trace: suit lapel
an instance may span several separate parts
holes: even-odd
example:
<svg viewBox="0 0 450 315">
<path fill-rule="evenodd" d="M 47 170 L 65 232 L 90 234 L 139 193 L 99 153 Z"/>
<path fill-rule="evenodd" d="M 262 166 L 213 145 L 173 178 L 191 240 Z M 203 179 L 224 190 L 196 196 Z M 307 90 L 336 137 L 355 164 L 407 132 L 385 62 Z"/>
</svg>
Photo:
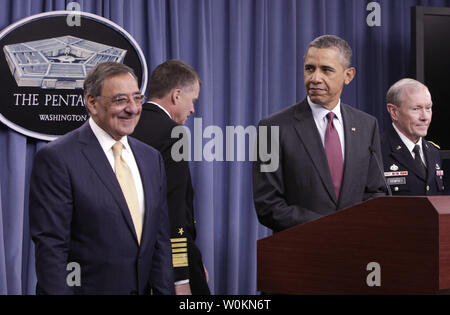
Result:
<svg viewBox="0 0 450 315">
<path fill-rule="evenodd" d="M 293 126 L 296 130 L 297 134 L 304 145 L 305 150 L 307 151 L 313 164 L 317 171 L 331 199 L 337 204 L 336 196 L 335 195 L 326 155 L 310 107 L 306 100 L 305 100 L 297 106 L 294 115 L 298 122 Z"/>
<path fill-rule="evenodd" d="M 430 153 L 430 150 L 429 145 L 422 137 L 422 146 L 425 158 L 425 162 L 427 170 L 427 182 L 428 182 L 432 181 L 434 176 L 433 172 L 435 172 L 436 166 L 434 162 Z"/>
<path fill-rule="evenodd" d="M 355 151 L 357 147 L 358 128 L 356 128 L 356 122 L 351 112 L 347 109 L 346 105 L 341 102 L 341 112 L 343 121 L 344 131 L 345 150 L 344 169 L 343 179 L 342 179 L 340 195 L 340 200 L 344 200 L 345 196 L 349 193 L 352 193 L 351 190 L 353 186 L 351 183 L 357 175 L 358 170 L 351 166 L 357 165 Z"/>
<path fill-rule="evenodd" d="M 82 145 L 81 151 L 89 162 L 93 170 L 107 188 L 118 205 L 127 224 L 137 241 L 137 238 L 134 226 L 126 201 L 116 177 L 103 150 L 91 129 L 87 121 L 80 129 L 80 133 L 79 140 Z"/>
<path fill-rule="evenodd" d="M 154 196 L 150 193 L 155 190 L 152 183 L 150 174 L 152 173 L 148 162 L 149 160 L 141 149 L 142 147 L 137 144 L 134 138 L 128 136 L 128 141 L 131 148 L 138 167 L 141 178 L 142 183 L 144 192 L 144 205 L 145 209 L 144 214 L 143 227 L 141 239 L 141 251 L 147 243 L 147 239 L 146 235 L 148 230 L 148 226 L 152 213 L 152 209 L 149 204 L 154 204 Z"/>
</svg>

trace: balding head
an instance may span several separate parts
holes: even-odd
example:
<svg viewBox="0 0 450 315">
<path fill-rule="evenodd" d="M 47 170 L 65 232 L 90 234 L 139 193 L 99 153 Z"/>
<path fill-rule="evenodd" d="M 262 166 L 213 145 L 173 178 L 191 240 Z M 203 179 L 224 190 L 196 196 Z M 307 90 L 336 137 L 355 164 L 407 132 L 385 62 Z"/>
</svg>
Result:
<svg viewBox="0 0 450 315">
<path fill-rule="evenodd" d="M 425 90 L 429 93 L 427 87 L 422 83 L 416 80 L 408 78 L 406 78 L 398 81 L 391 86 L 387 93 L 386 100 L 387 104 L 392 104 L 397 106 L 401 105 L 404 99 L 405 93 L 413 93 L 421 90 Z"/>
</svg>

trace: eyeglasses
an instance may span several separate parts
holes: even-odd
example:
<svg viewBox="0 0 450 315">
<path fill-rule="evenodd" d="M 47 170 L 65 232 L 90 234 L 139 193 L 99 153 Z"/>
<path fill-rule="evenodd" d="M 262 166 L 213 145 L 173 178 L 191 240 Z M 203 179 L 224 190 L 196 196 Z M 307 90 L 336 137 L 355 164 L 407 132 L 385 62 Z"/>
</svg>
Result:
<svg viewBox="0 0 450 315">
<path fill-rule="evenodd" d="M 126 106 L 130 105 L 132 99 L 133 99 L 134 103 L 140 105 L 144 104 L 146 100 L 146 96 L 145 95 L 141 95 L 137 94 L 139 95 L 133 95 L 133 97 L 131 98 L 125 95 L 119 95 L 111 97 L 105 96 L 97 96 L 97 97 L 110 99 L 111 102 L 118 106 Z"/>
</svg>

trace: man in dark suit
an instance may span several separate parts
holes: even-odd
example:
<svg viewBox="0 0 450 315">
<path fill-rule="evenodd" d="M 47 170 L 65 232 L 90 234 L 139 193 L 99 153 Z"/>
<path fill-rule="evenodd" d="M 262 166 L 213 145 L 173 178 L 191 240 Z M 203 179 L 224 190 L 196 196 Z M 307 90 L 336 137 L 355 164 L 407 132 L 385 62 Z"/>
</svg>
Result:
<svg viewBox="0 0 450 315">
<path fill-rule="evenodd" d="M 193 203 L 194 197 L 194 191 L 192 185 L 188 162 L 172 155 L 172 151 L 175 143 L 179 141 L 181 136 L 172 136 L 173 128 L 180 128 L 194 111 L 194 102 L 198 99 L 201 81 L 195 70 L 185 63 L 179 60 L 169 60 L 156 68 L 152 73 L 149 84 L 150 94 L 150 102 L 144 105 L 141 119 L 135 130 L 133 136 L 161 151 L 165 163 L 167 178 L 167 196 L 171 229 L 171 238 L 173 250 L 173 259 L 176 294 L 184 294 L 205 295 L 210 294 L 207 282 L 207 272 L 203 265 L 201 253 L 195 243 L 196 234 Z"/>
<path fill-rule="evenodd" d="M 412 79 L 402 79 L 394 84 L 387 93 L 387 109 L 390 114 L 393 123 L 386 131 L 383 136 L 381 142 L 386 181 L 391 187 L 392 195 L 440 195 L 444 193 L 443 177 L 444 173 L 437 144 L 425 140 L 432 117 L 432 100 L 430 92 L 424 84 Z"/>
<path fill-rule="evenodd" d="M 139 119 L 145 97 L 140 93 L 136 77 L 132 69 L 124 65 L 116 63 L 106 63 L 98 65 L 90 71 L 84 83 L 85 102 L 91 117 L 83 126 L 48 144 L 36 154 L 31 180 L 30 197 L 30 225 L 32 238 L 35 243 L 36 253 L 37 294 L 174 294 L 168 215 L 166 199 L 166 179 L 163 161 L 159 153 L 149 146 L 128 136 L 132 133 Z"/>
<path fill-rule="evenodd" d="M 259 125 L 260 134 L 262 127 L 268 127 L 268 139 L 259 139 L 258 146 L 263 140 L 268 145 L 273 144 L 271 150 L 278 150 L 279 167 L 274 171 L 264 172 L 263 168 L 265 159 L 260 158 L 254 163 L 253 176 L 254 203 L 260 223 L 277 232 L 312 220 L 379 195 L 385 195 L 383 178 L 375 157 L 381 159 L 377 120 L 373 117 L 340 102 L 340 98 L 344 85 L 348 85 L 354 77 L 356 70 L 351 65 L 352 52 L 347 42 L 336 36 L 325 35 L 316 39 L 308 46 L 304 60 L 304 77 L 305 87 L 308 95 L 307 99 L 261 121 Z M 274 130 L 278 130 L 279 137 L 272 137 Z"/>
</svg>

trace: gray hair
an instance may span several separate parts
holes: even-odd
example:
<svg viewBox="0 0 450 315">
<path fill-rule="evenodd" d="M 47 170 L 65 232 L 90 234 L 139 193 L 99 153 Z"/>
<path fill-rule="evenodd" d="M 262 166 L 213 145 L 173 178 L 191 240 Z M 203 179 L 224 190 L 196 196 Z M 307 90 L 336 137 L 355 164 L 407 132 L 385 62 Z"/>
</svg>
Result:
<svg viewBox="0 0 450 315">
<path fill-rule="evenodd" d="M 426 89 L 428 89 L 427 86 L 420 82 L 416 80 L 409 78 L 405 78 L 398 81 L 391 86 L 387 93 L 386 98 L 386 102 L 389 104 L 393 104 L 397 106 L 400 106 L 402 99 L 403 92 L 407 89 L 411 89 L 415 91 L 425 88 Z"/>
<path fill-rule="evenodd" d="M 344 68 L 349 68 L 352 63 L 352 54 L 353 56 L 352 50 L 349 44 L 343 39 L 337 36 L 333 35 L 323 35 L 313 40 L 308 46 L 306 52 L 312 47 L 321 49 L 326 48 L 333 48 L 337 49 L 342 57 L 344 62 L 343 64 Z"/>
<path fill-rule="evenodd" d="M 109 77 L 117 75 L 129 73 L 138 81 L 133 69 L 123 64 L 118 63 L 114 62 L 106 62 L 97 65 L 90 70 L 84 82 L 83 86 L 84 92 L 84 96 L 89 95 L 96 96 L 100 96 L 102 91 L 104 81 Z"/>
</svg>

